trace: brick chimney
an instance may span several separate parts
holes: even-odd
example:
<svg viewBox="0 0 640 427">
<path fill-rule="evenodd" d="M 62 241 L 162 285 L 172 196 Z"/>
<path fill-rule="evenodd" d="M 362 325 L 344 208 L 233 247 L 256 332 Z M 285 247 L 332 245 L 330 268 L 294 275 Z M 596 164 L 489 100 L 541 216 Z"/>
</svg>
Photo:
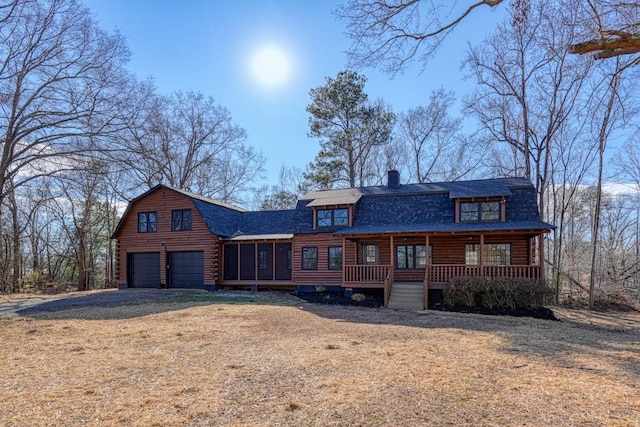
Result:
<svg viewBox="0 0 640 427">
<path fill-rule="evenodd" d="M 399 171 L 395 170 L 389 170 L 388 173 L 388 188 L 391 189 L 399 189 L 400 187 L 400 176 Z"/>
</svg>

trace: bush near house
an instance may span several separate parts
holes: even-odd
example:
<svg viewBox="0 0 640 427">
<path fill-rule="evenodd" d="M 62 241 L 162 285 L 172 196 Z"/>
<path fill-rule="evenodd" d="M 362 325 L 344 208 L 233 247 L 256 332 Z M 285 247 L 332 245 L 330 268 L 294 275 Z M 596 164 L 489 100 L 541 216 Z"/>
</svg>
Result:
<svg viewBox="0 0 640 427">
<path fill-rule="evenodd" d="M 445 305 L 456 306 L 498 308 L 521 309 L 536 309 L 542 307 L 546 298 L 553 293 L 545 281 L 540 279 L 516 278 L 501 277 L 497 278 L 479 277 L 457 277 L 450 280 L 448 287 L 444 290 L 443 301 Z"/>
</svg>

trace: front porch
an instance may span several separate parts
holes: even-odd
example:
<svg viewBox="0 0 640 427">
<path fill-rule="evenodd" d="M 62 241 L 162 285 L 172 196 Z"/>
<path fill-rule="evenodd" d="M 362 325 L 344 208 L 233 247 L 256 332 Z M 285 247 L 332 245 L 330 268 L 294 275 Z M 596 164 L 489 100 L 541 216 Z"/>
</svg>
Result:
<svg viewBox="0 0 640 427">
<path fill-rule="evenodd" d="M 448 264 L 435 264 L 426 266 L 424 270 L 415 273 L 421 276 L 423 280 L 402 281 L 403 284 L 412 283 L 417 285 L 422 284 L 424 295 L 423 307 L 428 308 L 428 290 L 443 290 L 452 278 L 461 277 L 485 277 L 494 278 L 501 277 L 539 279 L 544 278 L 544 273 L 540 265 L 470 265 Z M 396 282 L 395 278 L 398 273 L 405 273 L 389 265 L 348 265 L 344 266 L 344 275 L 343 288 L 384 288 L 384 306 L 388 305 L 392 286 Z"/>
<path fill-rule="evenodd" d="M 517 278 L 544 279 L 544 270 L 540 261 L 544 259 L 543 232 L 528 232 L 457 234 L 404 235 L 352 236 L 343 240 L 346 255 L 343 270 L 343 288 L 384 288 L 384 306 L 388 306 L 389 300 L 394 283 L 422 287 L 423 309 L 428 307 L 429 290 L 440 290 L 445 288 L 452 278 L 461 277 Z"/>
</svg>

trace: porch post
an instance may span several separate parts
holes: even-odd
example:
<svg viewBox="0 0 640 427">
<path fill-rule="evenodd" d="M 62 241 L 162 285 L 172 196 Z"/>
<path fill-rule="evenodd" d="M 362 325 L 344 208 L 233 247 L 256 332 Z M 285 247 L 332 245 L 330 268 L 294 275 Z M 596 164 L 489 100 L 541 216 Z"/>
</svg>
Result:
<svg viewBox="0 0 640 427">
<path fill-rule="evenodd" d="M 223 243 L 219 241 L 218 246 L 218 247 L 221 252 L 219 259 L 221 260 L 221 262 L 218 266 L 218 273 L 216 277 L 214 279 L 214 286 L 219 284 L 220 281 L 224 280 L 225 268 L 225 253 L 224 248 L 225 248 Z"/>
<path fill-rule="evenodd" d="M 388 276 L 389 276 L 390 280 L 389 287 L 391 287 L 395 278 L 395 270 L 396 266 L 395 261 L 394 240 L 394 238 L 392 234 L 390 237 L 390 256 L 391 260 L 390 265 L 391 265 L 391 269 Z"/>
<path fill-rule="evenodd" d="M 343 236 L 342 243 L 342 284 L 344 288 L 346 274 L 346 237 Z"/>
<path fill-rule="evenodd" d="M 390 235 L 390 270 L 385 278 L 383 283 L 384 289 L 384 307 L 387 307 L 389 301 L 391 289 L 393 282 L 394 278 L 395 262 L 395 256 L 393 252 L 394 248 L 394 242 L 393 235 Z M 378 261 L 379 269 L 381 269 L 380 264 Z"/>
<path fill-rule="evenodd" d="M 539 251 L 540 255 L 539 264 L 540 271 L 539 274 L 541 279 L 545 281 L 545 267 L 544 262 L 545 258 L 544 241 L 544 232 L 542 231 L 539 235 Z"/>
<path fill-rule="evenodd" d="M 276 279 L 276 241 L 272 242 L 272 280 L 275 281 Z"/>
<path fill-rule="evenodd" d="M 428 309 L 428 304 L 429 298 L 428 294 L 429 290 L 430 272 L 430 241 L 429 236 L 427 233 L 425 241 L 426 246 L 425 251 L 425 257 L 426 255 L 425 264 L 426 268 L 425 275 L 423 280 L 424 298 L 423 305 L 423 309 Z"/>
<path fill-rule="evenodd" d="M 238 259 L 237 266 L 237 280 L 240 280 L 241 278 L 241 265 L 242 261 L 241 250 L 241 246 L 239 242 L 236 246 L 237 255 Z"/>
<path fill-rule="evenodd" d="M 482 232 L 480 235 L 480 248 L 479 255 L 480 275 L 481 277 L 484 276 L 484 235 Z"/>
</svg>

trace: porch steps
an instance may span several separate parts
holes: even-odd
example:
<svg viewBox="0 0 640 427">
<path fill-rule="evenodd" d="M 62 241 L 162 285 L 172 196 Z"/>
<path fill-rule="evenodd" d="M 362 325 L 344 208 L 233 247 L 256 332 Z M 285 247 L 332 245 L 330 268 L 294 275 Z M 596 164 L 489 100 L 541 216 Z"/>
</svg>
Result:
<svg viewBox="0 0 640 427">
<path fill-rule="evenodd" d="M 391 287 L 389 299 L 387 307 L 392 309 L 411 310 L 423 310 L 424 296 L 423 282 L 394 282 Z"/>
</svg>

